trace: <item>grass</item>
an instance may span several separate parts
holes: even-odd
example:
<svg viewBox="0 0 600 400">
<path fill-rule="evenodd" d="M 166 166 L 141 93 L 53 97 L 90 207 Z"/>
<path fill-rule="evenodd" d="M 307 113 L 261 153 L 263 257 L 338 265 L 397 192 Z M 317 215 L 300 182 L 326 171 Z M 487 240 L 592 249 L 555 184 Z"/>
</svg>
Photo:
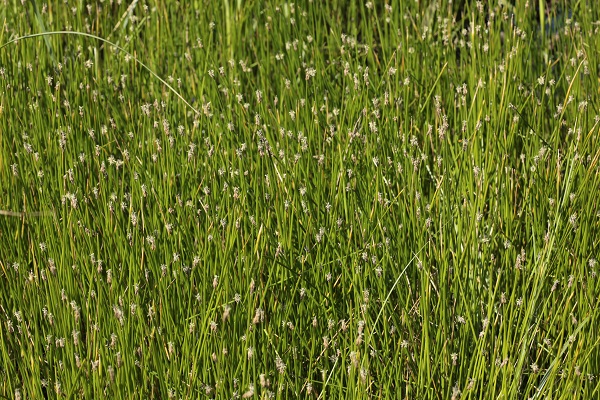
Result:
<svg viewBox="0 0 600 400">
<path fill-rule="evenodd" d="M 600 245 L 599 87 L 600 11 L 590 2 L 545 1 L 515 2 L 365 2 L 153 1 L 51 2 L 0 0 L 0 336 L 0 398 L 373 398 L 476 399 L 480 398 L 589 399 L 600 396 L 598 249 Z"/>
</svg>

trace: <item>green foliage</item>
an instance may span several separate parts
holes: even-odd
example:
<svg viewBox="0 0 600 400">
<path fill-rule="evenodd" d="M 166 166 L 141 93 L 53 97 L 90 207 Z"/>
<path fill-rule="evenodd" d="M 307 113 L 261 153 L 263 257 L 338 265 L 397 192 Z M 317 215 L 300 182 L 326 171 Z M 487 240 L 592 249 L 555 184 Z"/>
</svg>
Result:
<svg viewBox="0 0 600 400">
<path fill-rule="evenodd" d="M 0 398 L 401 398 L 447 399 L 514 398 L 597 399 L 600 387 L 598 250 L 600 246 L 599 93 L 600 12 L 590 2 L 536 1 L 523 2 L 415 1 L 362 2 L 162 1 L 31 2 L 0 0 L 0 279 Z"/>
</svg>

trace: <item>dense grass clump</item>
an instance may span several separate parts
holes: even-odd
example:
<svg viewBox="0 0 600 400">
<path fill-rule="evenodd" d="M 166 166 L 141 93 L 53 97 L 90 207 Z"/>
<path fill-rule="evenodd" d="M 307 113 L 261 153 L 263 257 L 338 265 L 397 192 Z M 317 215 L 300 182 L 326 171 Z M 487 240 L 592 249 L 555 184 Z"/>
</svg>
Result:
<svg viewBox="0 0 600 400">
<path fill-rule="evenodd" d="M 298 1 L 47 1 L 0 0 L 0 51 L 0 398 L 90 398 L 181 399 L 214 398 L 592 399 L 600 397 L 600 287 L 597 261 L 600 244 L 600 10 L 593 1 Z"/>
</svg>

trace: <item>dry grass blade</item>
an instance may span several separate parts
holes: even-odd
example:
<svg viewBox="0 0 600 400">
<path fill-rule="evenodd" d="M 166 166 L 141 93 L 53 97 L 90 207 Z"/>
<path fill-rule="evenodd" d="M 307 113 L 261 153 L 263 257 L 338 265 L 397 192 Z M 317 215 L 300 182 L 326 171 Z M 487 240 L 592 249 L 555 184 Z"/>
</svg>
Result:
<svg viewBox="0 0 600 400">
<path fill-rule="evenodd" d="M 4 216 L 15 217 L 30 217 L 28 216 L 35 217 L 51 216 L 54 214 L 51 212 L 19 212 L 4 210 L 0 210 L 0 215 Z"/>
</svg>

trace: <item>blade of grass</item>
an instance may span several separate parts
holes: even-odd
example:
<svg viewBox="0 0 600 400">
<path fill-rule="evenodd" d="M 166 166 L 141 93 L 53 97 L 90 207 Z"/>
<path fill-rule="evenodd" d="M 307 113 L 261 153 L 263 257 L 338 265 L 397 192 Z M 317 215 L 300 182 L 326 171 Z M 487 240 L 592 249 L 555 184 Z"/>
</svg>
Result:
<svg viewBox="0 0 600 400">
<path fill-rule="evenodd" d="M 174 88 L 139 59 L 125 49 L 110 41 L 101 37 L 95 35 L 82 32 L 70 31 L 52 31 L 48 32 L 28 35 L 18 37 L 0 45 L 0 50 L 1 50 L 13 43 L 29 39 L 40 37 L 45 37 L 55 35 L 69 35 L 80 36 L 94 39 L 110 45 L 130 56 L 137 63 L 149 72 L 153 77 L 157 79 L 171 91 L 191 109 L 197 114 L 201 113 L 195 108 Z"/>
</svg>

